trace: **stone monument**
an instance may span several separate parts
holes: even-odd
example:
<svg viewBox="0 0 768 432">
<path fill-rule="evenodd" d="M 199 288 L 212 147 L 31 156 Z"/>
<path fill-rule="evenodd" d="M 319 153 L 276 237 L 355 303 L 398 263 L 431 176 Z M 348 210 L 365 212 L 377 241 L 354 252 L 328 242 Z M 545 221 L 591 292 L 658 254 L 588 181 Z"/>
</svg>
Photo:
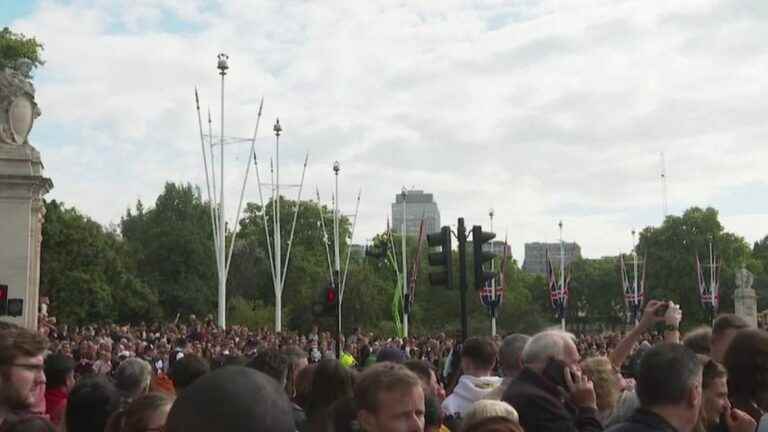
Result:
<svg viewBox="0 0 768 432">
<path fill-rule="evenodd" d="M 754 275 L 743 267 L 736 274 L 736 282 L 737 288 L 734 294 L 735 314 L 745 319 L 752 327 L 757 327 L 757 310 L 756 293 L 752 286 L 754 279 Z"/>
<path fill-rule="evenodd" d="M 52 187 L 51 180 L 43 176 L 43 166 L 39 152 L 28 141 L 28 136 L 35 119 L 41 115 L 34 98 L 35 90 L 29 78 L 32 65 L 28 60 L 20 60 L 15 67 L 0 71 L 0 284 L 8 287 L 8 315 L 0 318 L 30 329 L 37 329 L 38 314 L 41 232 L 45 210 L 42 198 Z"/>
</svg>

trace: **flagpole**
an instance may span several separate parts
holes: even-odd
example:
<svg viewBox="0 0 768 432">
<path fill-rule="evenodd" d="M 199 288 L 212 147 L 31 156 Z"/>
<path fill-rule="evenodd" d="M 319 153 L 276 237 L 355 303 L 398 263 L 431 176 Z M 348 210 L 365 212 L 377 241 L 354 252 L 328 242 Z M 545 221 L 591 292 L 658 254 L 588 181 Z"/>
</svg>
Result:
<svg viewBox="0 0 768 432">
<path fill-rule="evenodd" d="M 562 305 L 562 309 L 561 324 L 562 331 L 566 330 L 565 310 L 566 306 L 565 300 L 564 269 L 564 256 L 563 229 L 563 224 L 560 220 L 558 224 L 560 235 L 560 292 Z"/>
<path fill-rule="evenodd" d="M 634 262 L 633 290 L 634 290 L 634 314 L 635 327 L 639 322 L 639 308 L 638 285 L 638 258 L 636 248 L 636 232 L 634 229 L 631 231 L 632 239 L 632 247 Z"/>
<path fill-rule="evenodd" d="M 491 336 L 495 337 L 497 332 L 496 329 L 496 308 L 494 303 L 496 299 L 496 295 L 495 278 L 491 279 L 491 297 L 490 302 L 491 324 Z M 493 232 L 493 226 L 494 210 L 490 208 L 489 212 L 490 224 L 490 232 Z M 491 259 L 491 272 L 495 271 L 494 264 L 494 259 Z M 491 250 L 491 254 L 494 254 L 494 245 L 493 241 L 490 242 Z"/>
<path fill-rule="evenodd" d="M 226 288 L 225 251 L 226 247 L 225 228 L 226 223 L 225 214 L 225 205 L 224 184 L 225 182 L 224 169 L 224 85 L 226 72 L 228 68 L 227 61 L 228 57 L 225 53 L 218 54 L 218 67 L 221 77 L 221 117 L 220 121 L 221 125 L 220 130 L 220 167 L 219 174 L 221 175 L 220 188 L 219 211 L 219 236 L 218 251 L 219 259 L 218 263 L 219 267 L 218 312 L 218 324 L 221 329 L 226 328 Z"/>
<path fill-rule="evenodd" d="M 403 334 L 406 339 L 409 333 L 408 322 L 408 305 L 406 304 L 409 299 L 407 297 L 408 292 L 407 281 L 407 275 L 408 271 L 407 267 L 406 250 L 406 228 L 407 230 L 406 219 L 407 216 L 406 207 L 407 190 L 405 186 L 402 188 L 403 204 L 402 240 L 402 252 L 403 274 L 402 297 L 404 301 L 403 306 Z"/>
<path fill-rule="evenodd" d="M 339 234 L 339 207 L 338 178 L 340 169 L 340 163 L 336 160 L 333 165 L 333 169 L 335 176 L 334 216 L 334 253 L 335 257 L 334 274 L 334 283 L 337 294 L 337 359 L 341 360 L 342 348 L 343 350 L 342 339 L 342 300 L 338 294 L 340 293 L 340 257 Z"/>
</svg>

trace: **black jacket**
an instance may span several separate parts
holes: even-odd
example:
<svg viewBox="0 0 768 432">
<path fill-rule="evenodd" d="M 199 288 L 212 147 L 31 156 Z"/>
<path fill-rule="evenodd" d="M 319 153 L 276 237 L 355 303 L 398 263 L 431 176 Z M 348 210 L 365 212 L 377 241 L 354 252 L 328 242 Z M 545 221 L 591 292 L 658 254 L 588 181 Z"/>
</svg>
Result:
<svg viewBox="0 0 768 432">
<path fill-rule="evenodd" d="M 518 412 L 521 426 L 527 431 L 534 432 L 593 432 L 602 431 L 603 427 L 597 417 L 597 410 L 592 408 L 580 408 L 571 403 L 565 390 L 552 383 L 539 374 L 526 367 L 516 379 L 510 382 L 503 396 L 502 400 L 512 405 Z"/>
<path fill-rule="evenodd" d="M 678 432 L 666 419 L 651 411 L 639 408 L 627 421 L 616 425 L 607 430 L 606 432 Z"/>
</svg>

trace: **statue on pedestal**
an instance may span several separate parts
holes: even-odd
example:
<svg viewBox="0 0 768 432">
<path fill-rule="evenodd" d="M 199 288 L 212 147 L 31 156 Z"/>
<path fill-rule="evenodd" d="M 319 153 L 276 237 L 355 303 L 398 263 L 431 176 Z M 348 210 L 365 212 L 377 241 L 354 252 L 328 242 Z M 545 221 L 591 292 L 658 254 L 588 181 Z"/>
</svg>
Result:
<svg viewBox="0 0 768 432">
<path fill-rule="evenodd" d="M 756 293 L 752 286 L 755 277 L 743 265 L 742 268 L 736 272 L 736 284 L 737 288 L 734 294 L 735 314 L 742 317 L 752 326 L 757 328 L 757 308 Z"/>
</svg>

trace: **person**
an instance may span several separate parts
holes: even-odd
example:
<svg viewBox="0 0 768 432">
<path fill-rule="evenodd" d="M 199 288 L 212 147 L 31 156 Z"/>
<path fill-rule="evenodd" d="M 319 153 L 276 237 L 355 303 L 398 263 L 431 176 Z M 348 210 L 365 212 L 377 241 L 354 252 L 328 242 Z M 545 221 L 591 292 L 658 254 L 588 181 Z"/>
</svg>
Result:
<svg viewBox="0 0 768 432">
<path fill-rule="evenodd" d="M 195 354 L 189 354 L 176 361 L 173 368 L 170 372 L 169 376 L 173 384 L 176 394 L 180 394 L 190 385 L 196 380 L 210 372 L 210 365 L 205 359 Z"/>
<path fill-rule="evenodd" d="M 46 412 L 51 422 L 56 426 L 60 425 L 66 408 L 68 395 L 75 384 L 74 372 L 75 364 L 74 360 L 69 356 L 62 354 L 51 354 L 45 360 L 45 374 L 47 383 L 45 392 Z"/>
<path fill-rule="evenodd" d="M 103 432 L 111 415 L 120 408 L 121 398 L 119 391 L 105 376 L 93 376 L 81 380 L 74 387 L 69 395 L 64 422 L 67 431 L 76 432 Z"/>
<path fill-rule="evenodd" d="M 3 424 L 0 428 L 0 432 L 59 432 L 56 426 L 48 420 L 42 417 L 32 415 L 15 419 Z"/>
<path fill-rule="evenodd" d="M 259 352 L 253 360 L 249 362 L 247 366 L 263 373 L 273 378 L 285 389 L 288 381 L 289 367 L 289 362 L 286 356 L 276 349 L 267 349 Z M 297 430 L 303 430 L 307 419 L 304 410 L 299 406 L 292 402 L 294 419 Z"/>
<path fill-rule="evenodd" d="M 474 403 L 465 416 L 462 426 L 461 432 L 501 431 L 507 431 L 522 432 L 517 411 L 511 406 L 505 402 L 494 400 L 481 400 Z"/>
<path fill-rule="evenodd" d="M 385 362 L 375 364 L 362 373 L 354 388 L 354 396 L 358 406 L 357 420 L 360 426 L 365 432 L 423 432 L 425 422 L 425 401 L 421 383 L 418 377 L 401 364 Z"/>
<path fill-rule="evenodd" d="M 499 360 L 501 364 L 501 370 L 503 375 L 503 379 L 500 385 L 487 395 L 487 399 L 500 400 L 509 383 L 517 377 L 523 369 L 522 356 L 523 349 L 530 338 L 530 336 L 522 334 L 512 334 L 505 337 L 499 350 Z"/>
<path fill-rule="evenodd" d="M 462 418 L 471 405 L 477 401 L 486 398 L 501 382 L 501 378 L 492 375 L 496 360 L 497 350 L 495 343 L 489 338 L 472 337 L 466 340 L 460 355 L 462 374 L 459 379 L 458 383 L 451 394 L 444 400 L 442 407 L 447 417 L 446 422 L 450 424 L 460 423 Z"/>
<path fill-rule="evenodd" d="M 596 397 L 593 384 L 589 379 L 581 374 L 579 363 L 581 359 L 572 334 L 557 330 L 548 330 L 537 334 L 530 339 L 523 350 L 523 363 L 525 367 L 516 380 L 510 383 L 502 399 L 518 411 L 521 425 L 525 430 L 544 432 L 554 431 L 563 432 L 578 431 L 583 432 L 601 431 L 603 427 L 597 418 L 597 410 Z"/>
<path fill-rule="evenodd" d="M 710 351 L 712 359 L 724 365 L 725 354 L 732 340 L 738 331 L 749 327 L 748 323 L 738 315 L 732 314 L 722 314 L 716 318 L 713 324 L 711 339 L 711 347 Z"/>
<path fill-rule="evenodd" d="M 46 383 L 43 355 L 47 347 L 47 339 L 31 331 L 15 326 L 8 326 L 0 330 L 0 426 L 5 421 L 29 410 L 36 404 L 38 395 L 43 390 Z"/>
<path fill-rule="evenodd" d="M 325 432 L 329 407 L 336 401 L 344 398 L 354 396 L 355 376 L 351 369 L 344 368 L 338 360 L 332 359 L 323 359 L 316 366 L 305 408 L 307 419 L 307 430 L 315 432 Z"/>
<path fill-rule="evenodd" d="M 206 432 L 210 431 L 247 432 L 258 430 L 274 432 L 295 432 L 295 427 L 290 403 L 284 391 L 275 380 L 262 373 L 252 369 L 238 366 L 227 366 L 216 370 L 198 379 L 183 392 L 174 403 L 168 415 L 165 427 L 166 432 Z"/>
<path fill-rule="evenodd" d="M 651 348 L 641 359 L 638 372 L 637 393 L 642 406 L 626 421 L 609 428 L 607 432 L 650 432 L 654 431 L 671 432 L 692 432 L 698 423 L 702 400 L 702 364 L 695 353 L 681 344 L 661 343 Z M 735 418 L 728 417 L 728 430 L 744 430 L 738 425 L 750 419 L 746 414 L 734 411 Z M 756 426 L 752 424 L 752 431 Z"/>
<path fill-rule="evenodd" d="M 707 326 L 701 326 L 688 332 L 683 339 L 683 344 L 697 354 L 702 355 L 709 356 L 711 355 L 712 335 L 712 330 Z"/>
<path fill-rule="evenodd" d="M 421 381 L 425 395 L 434 395 L 441 403 L 445 398 L 445 391 L 442 386 L 438 381 L 436 373 L 433 367 L 428 362 L 421 360 L 411 359 L 402 364 L 417 376 L 418 376 Z"/>
<path fill-rule="evenodd" d="M 699 432 L 705 432 L 728 431 L 728 427 L 720 421 L 726 416 L 731 416 L 731 405 L 728 398 L 727 373 L 724 367 L 709 357 L 699 356 L 703 365 L 702 380 L 702 404 L 698 427 L 695 429 Z M 745 428 L 743 432 L 754 432 L 755 423 L 743 422 Z"/>
<path fill-rule="evenodd" d="M 116 386 L 123 398 L 123 406 L 128 405 L 131 401 L 148 392 L 152 376 L 152 369 L 149 363 L 139 358 L 128 358 L 120 364 L 117 369 L 114 377 Z"/>
<path fill-rule="evenodd" d="M 281 352 L 288 362 L 288 374 L 286 388 L 289 398 L 293 399 L 296 395 L 296 383 L 299 373 L 309 364 L 307 352 L 306 352 L 296 345 L 290 345 L 283 348 Z"/>
<path fill-rule="evenodd" d="M 149 393 L 134 400 L 124 409 L 114 413 L 108 422 L 105 432 L 147 432 L 151 431 L 158 432 L 163 431 L 169 411 L 174 401 L 174 398 L 164 393 Z"/>
<path fill-rule="evenodd" d="M 768 333 L 758 329 L 745 329 L 737 332 L 732 338 L 724 357 L 724 363 L 728 376 L 728 390 L 731 403 L 734 407 L 747 413 L 758 423 L 768 410 Z"/>
</svg>

